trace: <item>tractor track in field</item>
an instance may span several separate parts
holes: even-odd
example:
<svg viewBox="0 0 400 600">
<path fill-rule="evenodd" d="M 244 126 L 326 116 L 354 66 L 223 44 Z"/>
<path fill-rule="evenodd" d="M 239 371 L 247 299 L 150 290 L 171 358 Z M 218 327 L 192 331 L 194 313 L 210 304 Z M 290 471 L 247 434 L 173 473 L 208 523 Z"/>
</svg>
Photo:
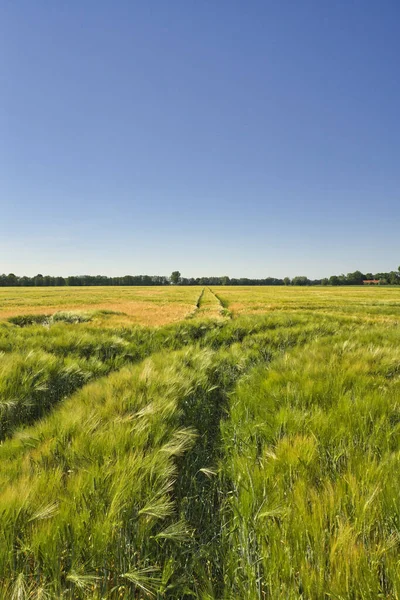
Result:
<svg viewBox="0 0 400 600">
<path fill-rule="evenodd" d="M 220 306 L 220 310 L 221 316 L 229 318 L 232 318 L 232 313 L 228 310 L 229 302 L 223 299 L 210 288 L 208 288 L 211 293 L 216 299 Z"/>
<path fill-rule="evenodd" d="M 204 295 L 205 288 L 202 288 L 194 306 L 192 310 L 187 314 L 186 319 L 192 319 L 196 317 L 197 317 L 198 312 L 199 312 L 202 301 L 203 293 Z"/>
<path fill-rule="evenodd" d="M 203 287 L 191 312 L 187 315 L 186 319 L 208 319 L 219 320 L 224 319 L 228 316 L 231 317 L 230 313 L 226 309 L 220 298 L 208 287 Z"/>
<path fill-rule="evenodd" d="M 196 309 L 192 315 L 197 318 L 203 318 L 217 320 L 225 319 L 228 316 L 221 300 L 209 287 L 204 287 L 200 295 L 196 304 Z"/>
</svg>

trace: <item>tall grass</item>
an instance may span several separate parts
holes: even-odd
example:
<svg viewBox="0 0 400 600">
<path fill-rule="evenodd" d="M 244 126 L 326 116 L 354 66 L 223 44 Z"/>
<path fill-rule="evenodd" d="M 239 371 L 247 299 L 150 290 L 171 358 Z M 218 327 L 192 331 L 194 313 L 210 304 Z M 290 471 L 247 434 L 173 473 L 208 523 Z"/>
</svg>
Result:
<svg viewBox="0 0 400 600">
<path fill-rule="evenodd" d="M 42 417 L 58 402 L 86 383 L 91 377 L 103 375 L 107 370 L 101 362 L 94 358 L 86 359 L 62 358 L 37 350 L 21 353 L 12 353 L 0 355 L 0 440 L 13 432 L 16 427 L 22 424 L 27 424 Z"/>
<path fill-rule="evenodd" d="M 0 327 L 0 381 L 0 439 L 13 432 L 16 427 L 42 417 L 58 402 L 83 385 L 89 380 L 119 369 L 125 365 L 139 361 L 157 351 L 175 350 L 196 343 L 203 347 L 217 349 L 241 341 L 246 349 L 253 349 L 254 359 L 267 359 L 270 346 L 280 349 L 299 343 L 310 335 L 335 332 L 335 324 L 325 319 L 306 325 L 303 319 L 277 315 L 272 318 L 243 318 L 227 324 L 207 320 L 203 323 L 189 322 L 157 329 L 139 327 L 123 329 L 94 329 L 84 324 L 75 327 L 73 318 L 61 323 L 56 321 L 48 328 L 35 323 L 22 327 L 14 325 Z"/>
<path fill-rule="evenodd" d="M 193 319 L 158 328 L 93 325 L 95 321 L 77 321 L 72 317 L 45 322 L 0 323 L 0 523 L 0 599 L 58 599 L 130 600 L 147 598 L 180 600 L 287 599 L 365 599 L 400 598 L 399 558 L 400 369 L 399 330 L 393 317 L 396 307 L 372 306 L 346 311 L 321 301 L 321 310 L 300 299 L 290 308 L 231 319 L 209 319 L 226 302 L 225 291 L 218 291 L 222 301 L 209 290 L 204 297 L 204 321 Z M 228 306 L 235 313 L 235 301 Z"/>
<path fill-rule="evenodd" d="M 377 329 L 340 336 L 335 340 L 324 338 L 275 359 L 267 370 L 263 367 L 255 368 L 250 377 L 241 383 L 231 400 L 230 419 L 223 424 L 224 456 L 222 471 L 232 490 L 226 499 L 224 533 L 226 598 L 363 598 L 399 598 L 400 584 L 398 565 L 400 544 L 398 503 L 400 442 L 400 353 L 397 347 L 399 336 L 397 330 Z"/>
<path fill-rule="evenodd" d="M 20 433 L 0 448 L 0 513 L 2 517 L 2 553 L 0 559 L 0 575 L 5 584 L 3 591 L 4 598 L 21 580 L 32 595 L 45 586 L 52 597 L 81 598 L 126 598 L 158 596 L 189 597 L 206 582 L 202 555 L 198 554 L 204 534 L 200 526 L 213 527 L 212 511 L 205 517 L 202 502 L 193 502 L 192 494 L 201 492 L 216 460 L 216 445 L 211 434 L 218 431 L 219 408 L 213 400 L 216 382 L 235 379 L 241 371 L 234 355 L 206 350 L 187 350 L 168 355 L 156 355 L 137 366 L 126 368 L 98 382 L 90 384 L 55 409 L 45 421 Z M 202 405 L 211 411 L 201 430 L 195 427 Z"/>
</svg>

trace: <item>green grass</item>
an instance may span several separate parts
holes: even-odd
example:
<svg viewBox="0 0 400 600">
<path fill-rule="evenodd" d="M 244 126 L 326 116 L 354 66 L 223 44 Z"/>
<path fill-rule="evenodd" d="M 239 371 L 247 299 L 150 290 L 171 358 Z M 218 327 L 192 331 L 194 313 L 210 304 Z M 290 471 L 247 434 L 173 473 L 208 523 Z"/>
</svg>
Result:
<svg viewBox="0 0 400 600">
<path fill-rule="evenodd" d="M 262 312 L 250 306 L 269 306 L 274 290 L 255 290 L 253 301 L 247 289 L 220 289 L 195 292 L 192 309 L 181 322 L 154 328 L 120 322 L 118 315 L 90 311 L 31 318 L 28 313 L 0 323 L 0 600 L 57 599 L 131 600 L 148 598 L 182 600 L 325 599 L 374 600 L 378 598 L 400 599 L 400 362 L 399 295 L 397 290 L 337 290 L 312 296 L 311 290 L 277 290 L 273 309 Z"/>
<path fill-rule="evenodd" d="M 248 379 L 240 384 L 231 400 L 229 420 L 223 426 L 225 455 L 222 471 L 229 480 L 232 492 L 225 504 L 225 539 L 228 589 L 233 597 L 248 598 L 268 597 L 275 598 L 399 598 L 400 584 L 398 567 L 400 536 L 400 506 L 398 501 L 400 441 L 400 354 L 397 348 L 398 331 L 377 330 L 337 335 L 335 340 L 323 338 L 273 360 L 269 366 L 256 368 Z"/>
</svg>

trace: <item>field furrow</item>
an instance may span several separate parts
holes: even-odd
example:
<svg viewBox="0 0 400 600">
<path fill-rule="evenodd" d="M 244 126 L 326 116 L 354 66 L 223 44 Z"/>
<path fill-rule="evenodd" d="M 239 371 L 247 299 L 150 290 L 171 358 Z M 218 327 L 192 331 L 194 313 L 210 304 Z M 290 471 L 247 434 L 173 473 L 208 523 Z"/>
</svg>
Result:
<svg viewBox="0 0 400 600">
<path fill-rule="evenodd" d="M 221 304 L 219 300 L 215 295 L 210 288 L 206 287 L 204 290 L 199 302 L 199 309 L 197 313 L 196 317 L 204 319 L 220 319 L 224 317 Z"/>
</svg>

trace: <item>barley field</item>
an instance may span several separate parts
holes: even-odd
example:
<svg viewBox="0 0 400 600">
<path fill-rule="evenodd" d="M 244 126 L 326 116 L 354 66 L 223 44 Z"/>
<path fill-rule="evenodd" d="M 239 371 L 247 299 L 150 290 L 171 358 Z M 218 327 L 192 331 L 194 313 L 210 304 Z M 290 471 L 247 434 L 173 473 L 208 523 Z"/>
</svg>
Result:
<svg viewBox="0 0 400 600">
<path fill-rule="evenodd" d="M 400 290 L 394 288 L 172 287 L 164 288 L 0 288 L 0 600 L 115 600 L 156 599 L 245 600 L 400 599 Z"/>
</svg>

